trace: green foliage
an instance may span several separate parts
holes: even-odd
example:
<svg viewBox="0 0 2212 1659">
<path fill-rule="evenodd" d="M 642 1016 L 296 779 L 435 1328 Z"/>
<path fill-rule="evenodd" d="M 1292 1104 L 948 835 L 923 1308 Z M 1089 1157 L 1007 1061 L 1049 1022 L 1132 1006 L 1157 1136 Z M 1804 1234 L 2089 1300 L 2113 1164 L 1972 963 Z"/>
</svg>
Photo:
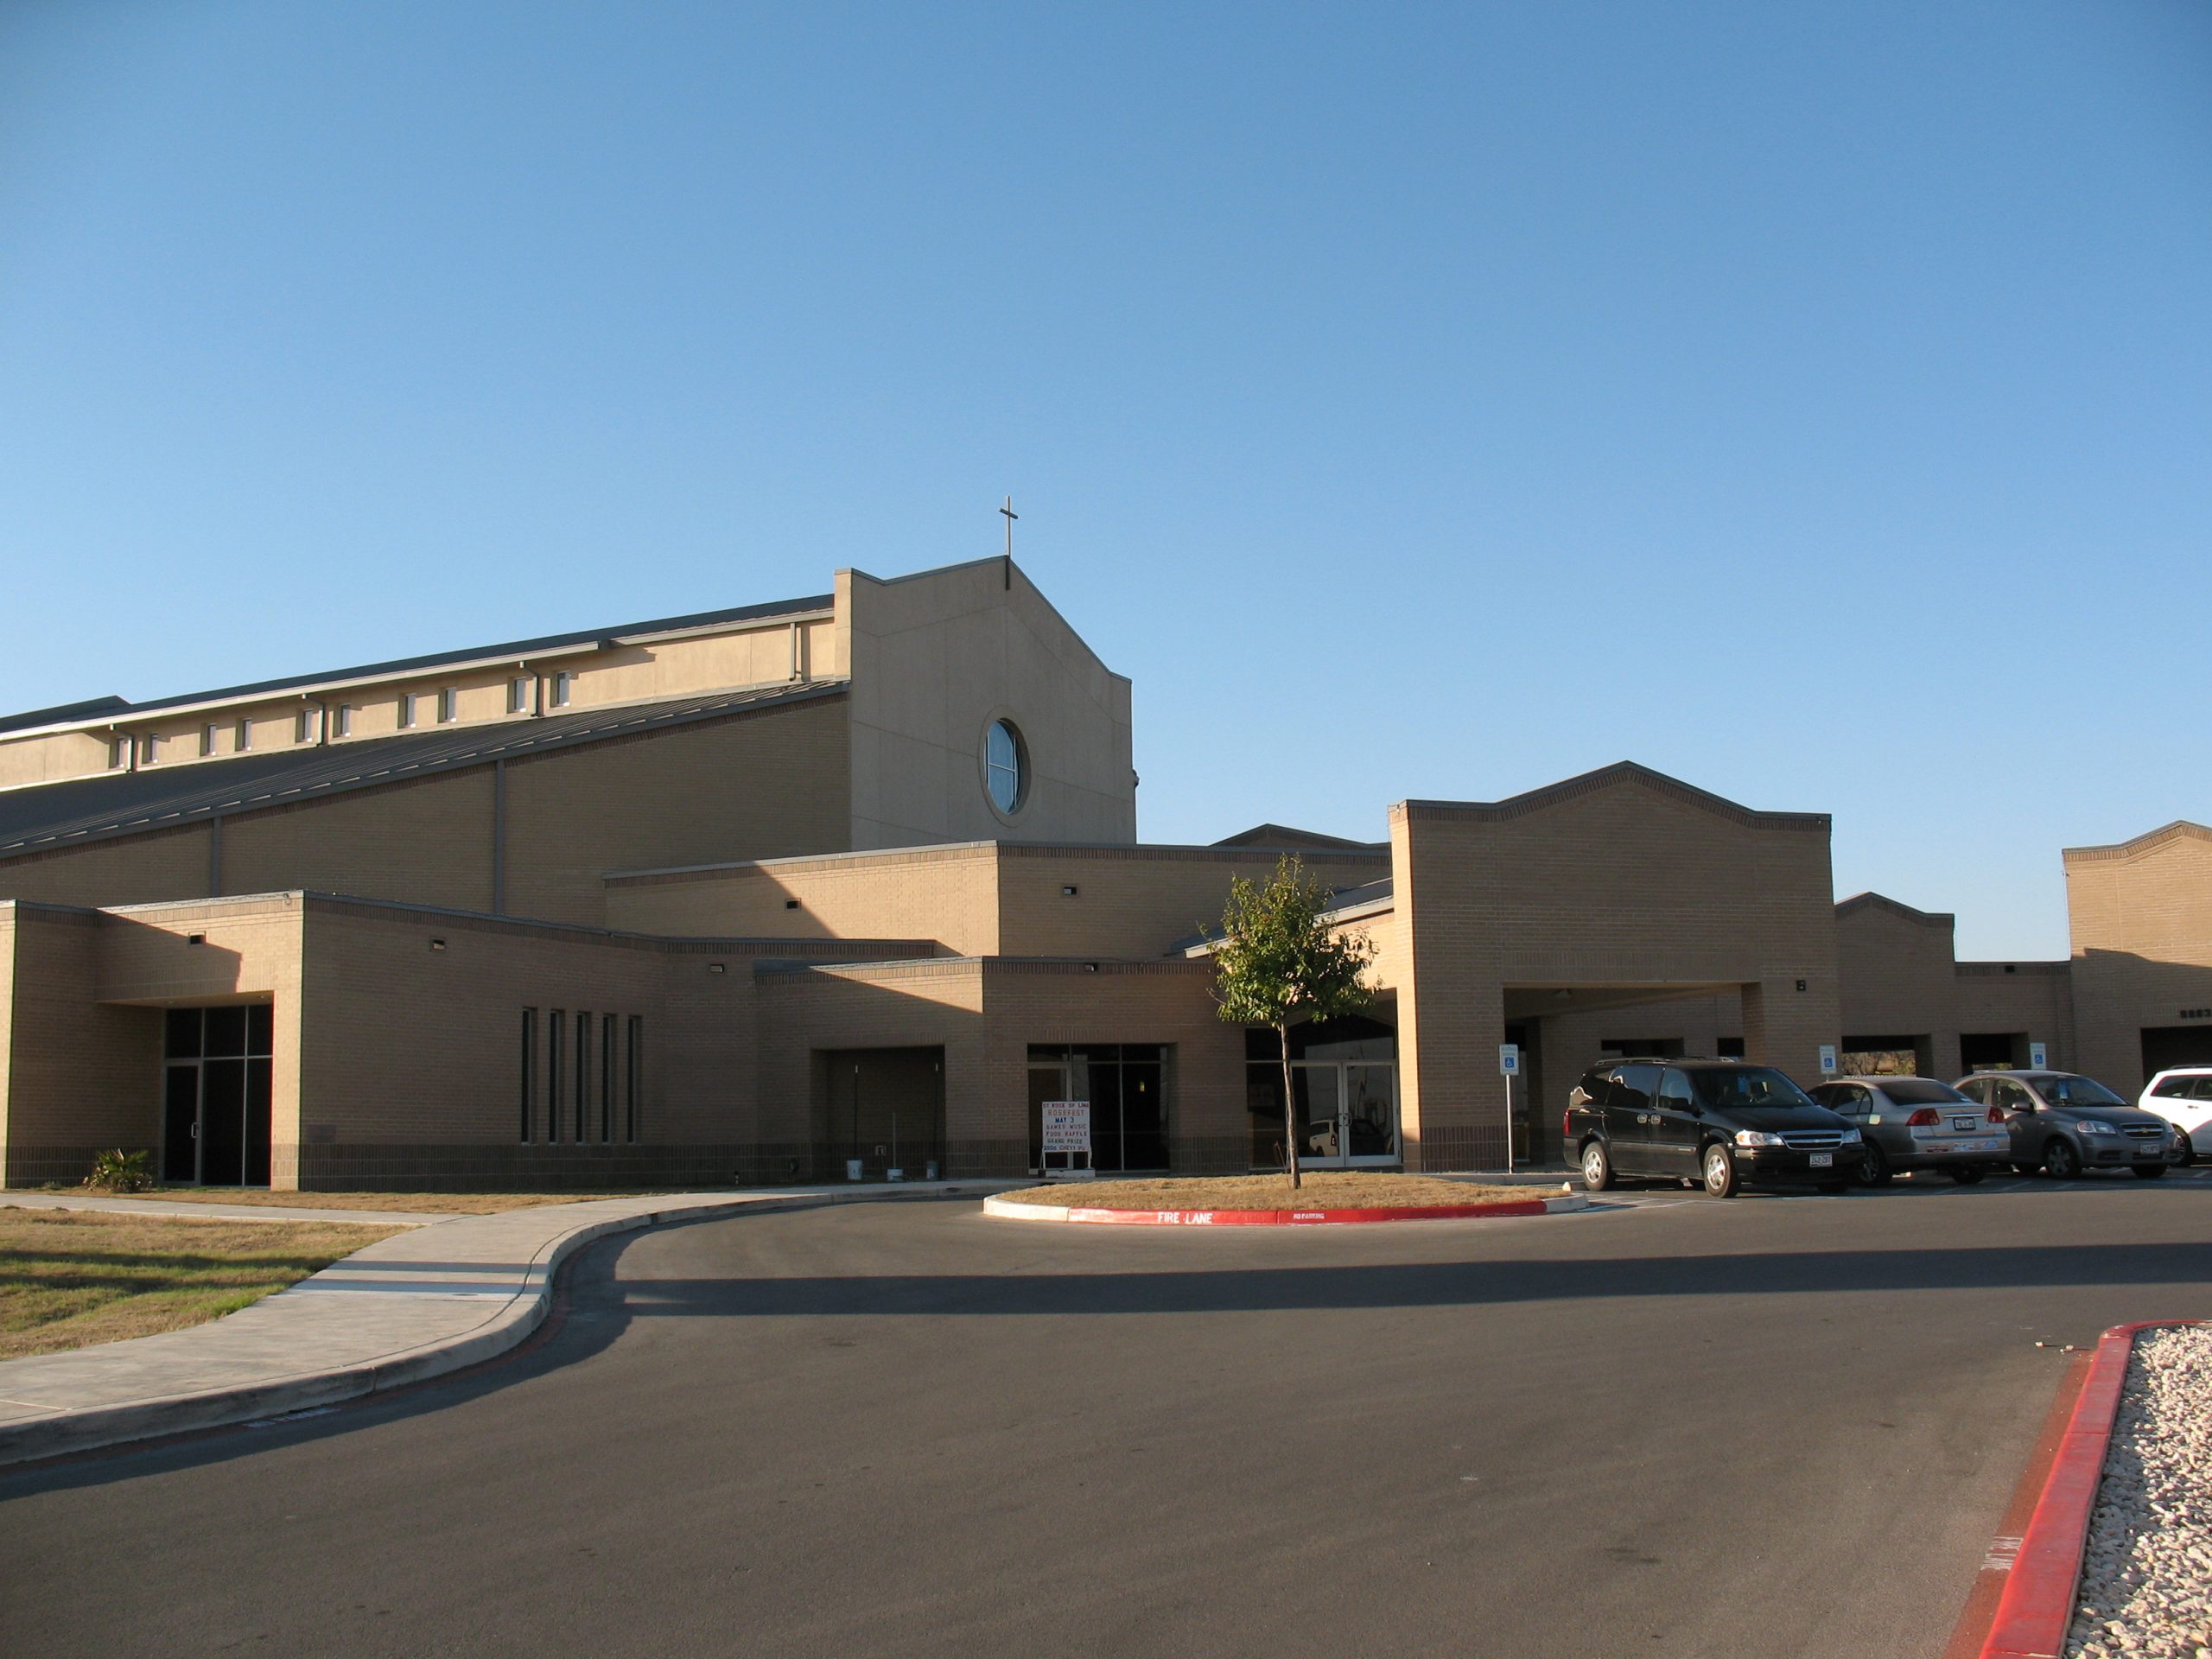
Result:
<svg viewBox="0 0 2212 1659">
<path fill-rule="evenodd" d="M 1306 874 L 1300 859 L 1286 855 L 1265 887 L 1238 876 L 1233 882 L 1215 952 L 1217 1012 L 1224 1022 L 1286 1029 L 1293 1024 L 1338 1018 L 1363 1012 L 1373 1000 L 1364 978 L 1374 951 L 1369 940 L 1339 933 L 1321 918 L 1329 900 L 1326 889 Z"/>
<path fill-rule="evenodd" d="M 156 1185 L 149 1166 L 149 1153 L 143 1149 L 128 1152 L 118 1148 L 99 1152 L 92 1169 L 82 1184 L 86 1189 L 101 1192 L 126 1193 L 149 1191 Z"/>
</svg>

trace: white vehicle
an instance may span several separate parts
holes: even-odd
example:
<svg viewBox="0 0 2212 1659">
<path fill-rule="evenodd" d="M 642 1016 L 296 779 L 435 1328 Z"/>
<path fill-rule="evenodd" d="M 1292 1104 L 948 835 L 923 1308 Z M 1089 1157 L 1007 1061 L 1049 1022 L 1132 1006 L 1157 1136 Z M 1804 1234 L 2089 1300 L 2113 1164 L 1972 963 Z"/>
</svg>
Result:
<svg viewBox="0 0 2212 1659">
<path fill-rule="evenodd" d="M 2166 1119 L 2177 1130 L 2177 1163 L 2187 1166 L 2201 1153 L 2212 1155 L 2212 1064 L 2164 1069 L 2153 1077 L 2139 1098 L 2139 1109 Z"/>
</svg>

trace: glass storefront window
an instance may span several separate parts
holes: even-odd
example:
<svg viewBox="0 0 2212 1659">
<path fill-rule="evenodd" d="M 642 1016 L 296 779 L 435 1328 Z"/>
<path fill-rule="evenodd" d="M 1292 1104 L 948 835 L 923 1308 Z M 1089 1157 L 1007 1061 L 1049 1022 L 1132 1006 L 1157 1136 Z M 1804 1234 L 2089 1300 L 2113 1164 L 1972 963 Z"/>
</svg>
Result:
<svg viewBox="0 0 2212 1659">
<path fill-rule="evenodd" d="M 1042 1167 L 1042 1103 L 1048 1100 L 1088 1101 L 1091 1107 L 1092 1167 L 1102 1173 L 1163 1171 L 1169 1166 L 1166 1045 L 1032 1045 L 1028 1051 L 1030 1162 L 1033 1168 Z"/>
</svg>

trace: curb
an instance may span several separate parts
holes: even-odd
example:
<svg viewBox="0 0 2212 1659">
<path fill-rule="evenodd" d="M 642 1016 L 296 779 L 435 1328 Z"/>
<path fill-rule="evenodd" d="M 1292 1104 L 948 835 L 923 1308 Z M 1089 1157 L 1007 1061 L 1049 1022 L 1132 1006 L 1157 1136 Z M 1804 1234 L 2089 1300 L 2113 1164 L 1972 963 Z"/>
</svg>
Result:
<svg viewBox="0 0 2212 1659">
<path fill-rule="evenodd" d="M 0 1467 L 321 1408 L 429 1380 L 499 1357 L 523 1344 L 543 1323 L 552 1305 L 554 1283 L 562 1266 L 577 1251 L 607 1236 L 709 1216 L 784 1211 L 859 1202 L 923 1201 L 954 1195 L 939 1189 L 905 1192 L 869 1188 L 788 1198 L 731 1198 L 682 1205 L 580 1224 L 542 1243 L 527 1265 L 527 1279 L 500 1313 L 464 1335 L 352 1365 L 208 1391 L 58 1412 L 48 1417 L 0 1427 Z M 347 1257 L 331 1265 L 343 1269 Z"/>
<path fill-rule="evenodd" d="M 988 1216 L 1009 1220 L 1088 1224 L 1179 1227 L 1218 1225 L 1320 1225 L 1537 1216 L 1587 1209 L 1589 1198 L 1578 1193 L 1548 1198 L 1490 1204 L 1300 1211 L 1222 1210 L 1211 1211 L 1159 1211 L 1057 1206 L 1008 1201 L 995 1195 L 985 1198 L 982 1209 Z"/>
<path fill-rule="evenodd" d="M 2005 1585 L 1988 1635 L 1979 1651 L 1982 1659 L 2056 1659 L 2063 1654 L 2073 1612 L 2086 1541 L 2135 1338 L 2140 1332 L 2200 1324 L 2202 1320 L 2145 1320 L 2112 1327 L 2103 1333 Z"/>
</svg>

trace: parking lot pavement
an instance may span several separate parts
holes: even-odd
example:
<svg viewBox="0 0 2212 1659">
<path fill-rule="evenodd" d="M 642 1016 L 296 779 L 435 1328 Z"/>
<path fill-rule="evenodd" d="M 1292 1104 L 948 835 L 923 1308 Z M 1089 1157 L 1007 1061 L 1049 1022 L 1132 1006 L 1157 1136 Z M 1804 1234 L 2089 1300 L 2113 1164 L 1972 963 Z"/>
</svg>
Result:
<svg viewBox="0 0 2212 1659">
<path fill-rule="evenodd" d="M 868 1205 L 671 1227 L 581 1257 L 564 1324 L 538 1348 L 480 1374 L 328 1415 L 0 1476 L 0 1651 L 58 1655 L 215 1652 L 905 1655 L 1317 1654 L 1935 1656 L 1948 1636 L 2059 1379 L 2058 1350 L 2127 1319 L 2212 1316 L 2212 1183 L 2188 1180 L 1919 1190 L 1722 1202 L 1653 1187 L 1578 1217 L 1338 1229 L 1171 1231 L 1005 1228 L 967 1204 Z"/>
</svg>

